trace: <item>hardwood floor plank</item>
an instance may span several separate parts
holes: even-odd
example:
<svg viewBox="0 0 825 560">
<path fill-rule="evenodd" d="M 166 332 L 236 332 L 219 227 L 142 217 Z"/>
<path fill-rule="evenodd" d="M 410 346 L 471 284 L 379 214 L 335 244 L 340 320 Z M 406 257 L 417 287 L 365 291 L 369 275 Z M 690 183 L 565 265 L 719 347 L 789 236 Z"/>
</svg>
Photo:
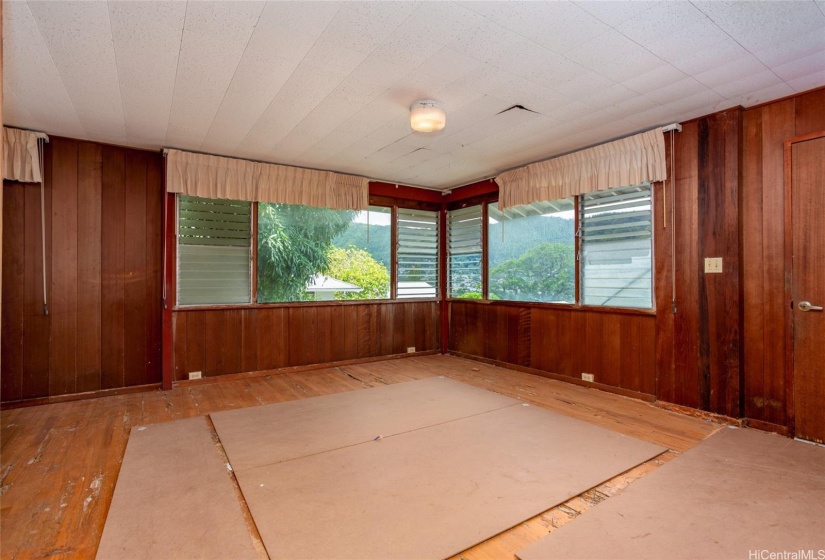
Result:
<svg viewBox="0 0 825 560">
<path fill-rule="evenodd" d="M 192 417 L 217 411 L 305 398 L 443 375 L 673 449 L 666 453 L 454 557 L 469 560 L 513 558 L 515 552 L 580 515 L 677 454 L 695 445 L 720 426 L 701 419 L 658 408 L 648 403 L 608 393 L 453 356 L 428 355 L 299 372 L 292 372 L 175 387 L 171 392 L 158 390 L 1 411 L 0 416 L 1 455 L 0 466 L 0 533 L 4 558 L 61 557 L 93 557 L 100 539 L 131 427 Z"/>
</svg>

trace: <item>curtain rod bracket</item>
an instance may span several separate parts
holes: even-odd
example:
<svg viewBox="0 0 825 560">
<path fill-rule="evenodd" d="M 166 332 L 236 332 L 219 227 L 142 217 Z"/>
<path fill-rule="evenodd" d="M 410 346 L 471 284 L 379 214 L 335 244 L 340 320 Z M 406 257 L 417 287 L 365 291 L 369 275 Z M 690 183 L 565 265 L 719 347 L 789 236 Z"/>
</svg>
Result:
<svg viewBox="0 0 825 560">
<path fill-rule="evenodd" d="M 668 132 L 672 131 L 681 132 L 682 128 L 681 124 L 675 123 L 661 127 L 663 132 Z"/>
</svg>

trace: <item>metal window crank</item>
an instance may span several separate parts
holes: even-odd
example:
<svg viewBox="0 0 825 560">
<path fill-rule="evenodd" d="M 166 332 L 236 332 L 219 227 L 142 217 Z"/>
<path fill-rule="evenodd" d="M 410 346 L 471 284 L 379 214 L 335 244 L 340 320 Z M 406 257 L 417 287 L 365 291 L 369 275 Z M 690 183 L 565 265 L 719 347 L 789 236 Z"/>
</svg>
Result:
<svg viewBox="0 0 825 560">
<path fill-rule="evenodd" d="M 801 301 L 798 305 L 799 310 L 807 312 L 810 311 L 823 311 L 823 306 L 817 306 L 813 305 L 808 301 Z"/>
</svg>

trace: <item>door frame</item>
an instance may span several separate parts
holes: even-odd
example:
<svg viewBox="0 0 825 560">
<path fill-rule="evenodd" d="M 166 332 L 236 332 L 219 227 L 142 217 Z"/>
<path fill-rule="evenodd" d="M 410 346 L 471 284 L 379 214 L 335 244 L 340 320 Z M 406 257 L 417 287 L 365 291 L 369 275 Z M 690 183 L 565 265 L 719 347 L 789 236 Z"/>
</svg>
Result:
<svg viewBox="0 0 825 560">
<path fill-rule="evenodd" d="M 785 139 L 784 147 L 784 276 L 785 308 L 784 332 L 785 338 L 785 374 L 786 396 L 786 411 L 787 425 L 791 436 L 795 436 L 794 375 L 793 300 L 792 302 L 793 264 L 793 227 L 792 168 L 792 148 L 794 144 L 825 137 L 825 130 Z"/>
</svg>

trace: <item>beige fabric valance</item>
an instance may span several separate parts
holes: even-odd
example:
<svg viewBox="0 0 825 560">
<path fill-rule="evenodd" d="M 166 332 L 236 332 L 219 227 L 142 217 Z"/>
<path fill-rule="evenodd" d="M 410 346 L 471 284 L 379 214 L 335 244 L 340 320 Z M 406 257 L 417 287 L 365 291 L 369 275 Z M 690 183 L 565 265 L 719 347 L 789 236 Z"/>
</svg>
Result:
<svg viewBox="0 0 825 560">
<path fill-rule="evenodd" d="M 46 138 L 45 134 L 18 129 L 3 127 L 3 179 L 24 182 L 42 183 L 40 160 L 40 156 L 38 148 L 38 138 Z"/>
<path fill-rule="evenodd" d="M 494 179 L 499 186 L 499 209 L 545 200 L 553 200 L 610 188 L 664 180 L 666 175 L 664 132 L 660 128 L 548 160 L 539 162 L 505 172 Z"/>
<path fill-rule="evenodd" d="M 305 205 L 338 209 L 364 210 L 369 205 L 368 179 L 361 177 L 336 173 L 208 155 L 169 149 L 167 153 L 167 166 L 166 183 L 168 192 L 179 193 L 202 197 Z"/>
</svg>

